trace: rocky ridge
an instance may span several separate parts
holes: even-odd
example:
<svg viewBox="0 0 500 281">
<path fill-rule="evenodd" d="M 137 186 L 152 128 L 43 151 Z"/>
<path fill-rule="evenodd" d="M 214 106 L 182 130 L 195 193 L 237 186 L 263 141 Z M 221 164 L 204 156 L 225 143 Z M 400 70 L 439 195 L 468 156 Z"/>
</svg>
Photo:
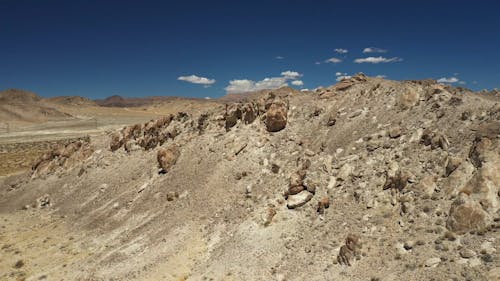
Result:
<svg viewBox="0 0 500 281">
<path fill-rule="evenodd" d="M 41 213 L 60 215 L 75 222 L 70 230 L 86 234 L 79 241 L 84 249 L 97 249 L 61 270 L 46 272 L 49 276 L 71 276 L 76 280 L 107 280 L 112 277 L 124 280 L 211 280 L 396 280 L 494 280 L 499 277 L 500 179 L 500 103 L 464 89 L 448 87 L 431 80 L 399 82 L 367 77 L 359 74 L 334 86 L 307 93 L 267 91 L 249 101 L 228 104 L 197 115 L 181 113 L 145 123 L 128 126 L 104 139 L 93 139 L 56 148 L 34 166 L 31 177 L 22 176 L 4 181 L 0 201 L 0 212 L 13 212 L 21 207 L 30 215 Z"/>
</svg>

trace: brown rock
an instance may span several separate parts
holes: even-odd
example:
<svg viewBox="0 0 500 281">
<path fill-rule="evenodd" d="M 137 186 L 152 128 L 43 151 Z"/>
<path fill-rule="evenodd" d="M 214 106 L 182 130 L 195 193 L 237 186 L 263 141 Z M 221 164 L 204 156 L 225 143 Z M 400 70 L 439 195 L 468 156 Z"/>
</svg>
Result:
<svg viewBox="0 0 500 281">
<path fill-rule="evenodd" d="M 396 126 L 392 128 L 389 131 L 389 136 L 392 138 L 397 138 L 401 136 L 401 131 L 402 131 L 400 126 Z"/>
<path fill-rule="evenodd" d="M 398 95 L 397 100 L 397 105 L 402 109 L 408 109 L 415 106 L 419 104 L 420 99 L 420 95 L 419 94 L 416 90 L 412 89 L 408 89 L 408 90 Z"/>
<path fill-rule="evenodd" d="M 289 185 L 290 187 L 301 186 L 303 185 L 303 180 L 305 179 L 306 173 L 304 170 L 300 170 L 290 175 L 290 181 Z"/>
<path fill-rule="evenodd" d="M 115 132 L 111 137 L 110 143 L 110 147 L 111 151 L 115 151 L 119 149 L 123 144 L 124 143 L 124 139 L 121 133 L 119 132 Z"/>
<path fill-rule="evenodd" d="M 272 132 L 277 132 L 285 128 L 287 123 L 287 111 L 288 111 L 287 107 L 285 103 L 280 101 L 281 102 L 273 102 L 270 106 L 266 113 L 266 118 L 265 120 L 267 131 Z"/>
<path fill-rule="evenodd" d="M 254 104 L 248 103 L 244 105 L 242 111 L 242 118 L 244 123 L 246 124 L 250 124 L 254 122 L 254 121 L 257 117 L 259 110 L 253 105 Z"/>
<path fill-rule="evenodd" d="M 296 186 L 292 186 L 288 189 L 288 193 L 289 195 L 293 195 L 297 194 L 301 192 L 305 189 L 304 186 L 300 185 Z"/>
<path fill-rule="evenodd" d="M 320 214 L 324 214 L 324 210 L 328 208 L 329 208 L 330 202 L 330 200 L 328 196 L 324 196 L 318 203 L 317 212 Z"/>
<path fill-rule="evenodd" d="M 429 176 L 425 176 L 419 183 L 416 188 L 417 191 L 429 197 L 433 195 L 435 191 L 436 187 L 437 189 L 436 180 L 437 180 L 435 176 L 433 176 L 427 175 Z"/>
<path fill-rule="evenodd" d="M 472 178 L 461 190 L 463 192 L 467 194 L 472 198 L 479 202 L 482 207 L 491 214 L 495 214 L 500 208 L 500 202 L 499 198 L 500 190 L 500 155 L 495 159 L 488 159 L 490 160 L 483 163 L 481 168 L 479 168 Z"/>
<path fill-rule="evenodd" d="M 225 120 L 225 126 L 226 130 L 228 130 L 234 126 L 235 126 L 238 120 L 242 118 L 242 112 L 239 104 L 235 104 L 231 105 L 226 105 Z"/>
<path fill-rule="evenodd" d="M 164 149 L 160 149 L 157 154 L 157 160 L 159 164 L 159 166 L 164 172 L 168 172 L 175 163 L 180 155 L 180 152 L 177 146 L 173 145 L 169 147 Z"/>
<path fill-rule="evenodd" d="M 452 203 L 450 210 L 448 219 L 446 225 L 449 230 L 459 233 L 464 233 L 470 231 L 475 231 L 484 229 L 488 224 L 490 219 L 488 214 L 483 210 L 480 204 L 462 192 L 457 199 Z"/>
</svg>

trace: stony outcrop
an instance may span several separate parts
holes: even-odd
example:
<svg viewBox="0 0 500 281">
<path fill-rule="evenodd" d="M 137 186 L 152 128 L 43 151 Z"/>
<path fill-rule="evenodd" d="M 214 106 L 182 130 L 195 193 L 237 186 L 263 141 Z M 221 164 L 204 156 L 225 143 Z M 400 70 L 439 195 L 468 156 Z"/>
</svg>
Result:
<svg viewBox="0 0 500 281">
<path fill-rule="evenodd" d="M 87 137 L 71 141 L 65 144 L 61 144 L 41 156 L 32 166 L 32 178 L 33 178 L 50 174 L 62 169 L 70 169 L 80 164 L 90 156 L 91 156 L 94 151 L 93 147 L 90 144 L 90 138 Z"/>
<path fill-rule="evenodd" d="M 176 163 L 180 155 L 180 151 L 178 147 L 175 145 L 171 145 L 170 147 L 164 148 L 159 149 L 157 153 L 157 158 L 158 164 L 162 171 L 163 172 L 168 172 Z"/>
<path fill-rule="evenodd" d="M 465 193 L 461 193 L 457 199 L 453 203 L 449 212 L 449 216 L 446 224 L 447 228 L 455 232 L 460 233 L 464 233 L 470 231 L 477 231 L 485 229 L 487 227 L 491 220 L 490 216 L 483 209 L 481 205 Z"/>
</svg>

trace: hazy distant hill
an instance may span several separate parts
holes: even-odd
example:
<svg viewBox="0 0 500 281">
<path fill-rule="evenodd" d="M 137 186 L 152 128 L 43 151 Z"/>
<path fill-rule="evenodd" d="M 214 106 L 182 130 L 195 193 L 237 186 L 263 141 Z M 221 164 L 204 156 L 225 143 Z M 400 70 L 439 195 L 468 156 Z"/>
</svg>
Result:
<svg viewBox="0 0 500 281">
<path fill-rule="evenodd" d="M 36 94 L 28 91 L 16 89 L 9 89 L 4 91 L 0 91 L 0 122 L 38 122 L 58 120 L 64 120 L 71 119 L 72 116 L 57 109 L 56 105 L 52 104 Z"/>
<path fill-rule="evenodd" d="M 147 106 L 177 100 L 203 100 L 198 98 L 179 97 L 173 96 L 159 96 L 137 97 L 132 97 L 128 98 L 117 95 L 113 95 L 104 99 L 98 99 L 94 101 L 100 106 L 111 107 L 132 107 Z"/>
<path fill-rule="evenodd" d="M 97 106 L 97 103 L 94 101 L 85 97 L 75 96 L 57 96 L 59 97 L 54 97 L 46 99 L 46 101 L 62 105 L 77 106 Z"/>
</svg>

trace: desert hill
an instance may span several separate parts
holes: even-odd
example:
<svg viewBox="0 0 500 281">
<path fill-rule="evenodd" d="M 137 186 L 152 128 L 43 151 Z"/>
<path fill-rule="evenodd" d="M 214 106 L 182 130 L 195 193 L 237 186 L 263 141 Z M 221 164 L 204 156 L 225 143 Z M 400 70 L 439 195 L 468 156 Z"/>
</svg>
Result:
<svg viewBox="0 0 500 281">
<path fill-rule="evenodd" d="M 173 101 L 203 101 L 202 99 L 171 96 L 159 96 L 137 97 L 125 98 L 121 96 L 117 95 L 113 95 L 104 99 L 98 99 L 94 101 L 100 106 L 109 107 L 129 107 L 152 106 L 156 106 Z"/>
<path fill-rule="evenodd" d="M 15 122 L 34 123 L 52 121 L 67 120 L 72 118 L 72 116 L 55 108 L 55 106 L 34 93 L 27 91 L 15 89 L 9 89 L 4 91 L 0 91 L 0 118 L 1 122 L 9 122 L 17 123 Z"/>
<path fill-rule="evenodd" d="M 56 96 L 58 97 L 47 98 L 46 100 L 47 102 L 61 105 L 72 106 L 97 106 L 97 103 L 94 101 L 85 97 L 75 96 Z"/>
<path fill-rule="evenodd" d="M 165 114 L 162 118 L 121 128 L 105 134 L 66 142 L 55 147 L 34 162 L 30 172 L 2 179 L 0 183 L 1 248 L 0 279 L 97 280 L 427 280 L 500 280 L 500 254 L 500 100 L 493 95 L 485 96 L 468 90 L 445 86 L 434 81 L 393 81 L 359 75 L 313 92 L 294 92 L 286 89 L 262 91 L 239 102 L 215 103 L 188 113 Z"/>
</svg>

